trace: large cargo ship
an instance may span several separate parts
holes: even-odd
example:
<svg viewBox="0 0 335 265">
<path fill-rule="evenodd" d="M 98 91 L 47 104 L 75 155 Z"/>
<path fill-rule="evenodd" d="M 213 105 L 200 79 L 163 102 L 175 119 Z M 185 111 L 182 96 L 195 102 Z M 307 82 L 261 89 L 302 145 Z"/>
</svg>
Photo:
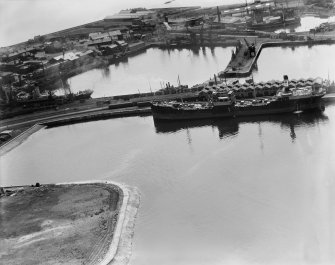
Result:
<svg viewBox="0 0 335 265">
<path fill-rule="evenodd" d="M 299 111 L 314 110 L 316 109 L 323 110 L 324 106 L 321 98 L 326 94 L 326 90 L 322 84 L 316 82 L 311 86 L 296 88 L 291 88 L 288 86 L 284 86 L 283 89 L 279 90 L 275 96 L 269 97 L 256 98 L 248 100 L 236 100 L 233 90 L 229 91 L 226 97 L 209 98 L 209 100 L 204 102 L 179 102 L 175 101 L 167 102 L 163 101 L 159 102 L 154 102 L 151 104 L 151 108 L 154 119 L 159 120 L 187 120 L 213 118 L 230 118 L 257 115 L 289 113 Z"/>
</svg>

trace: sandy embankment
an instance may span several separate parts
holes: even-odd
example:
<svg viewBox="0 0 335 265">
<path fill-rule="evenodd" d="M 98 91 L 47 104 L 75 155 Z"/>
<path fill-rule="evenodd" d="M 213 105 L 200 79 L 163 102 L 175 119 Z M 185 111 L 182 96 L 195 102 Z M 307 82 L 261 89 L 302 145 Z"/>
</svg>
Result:
<svg viewBox="0 0 335 265">
<path fill-rule="evenodd" d="M 137 210 L 139 206 L 139 193 L 136 189 L 121 185 L 101 183 L 50 185 L 39 187 L 26 187 L 15 192 L 13 196 L 1 196 L 0 201 L 1 206 L 0 233 L 0 260 L 6 264 L 109 264 L 112 259 L 112 264 L 126 264 L 129 260 L 131 253 L 131 244 Z"/>
</svg>

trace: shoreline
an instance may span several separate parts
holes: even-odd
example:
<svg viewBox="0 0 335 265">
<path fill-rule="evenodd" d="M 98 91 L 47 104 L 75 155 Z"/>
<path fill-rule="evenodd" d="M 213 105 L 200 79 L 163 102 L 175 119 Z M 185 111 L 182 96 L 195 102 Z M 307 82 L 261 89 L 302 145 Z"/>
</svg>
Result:
<svg viewBox="0 0 335 265">
<path fill-rule="evenodd" d="M 17 136 L 0 146 L 0 157 L 9 152 L 16 147 L 21 144 L 30 136 L 36 132 L 46 127 L 45 125 L 39 124 L 37 123 L 30 127 L 26 130 L 25 130 Z"/>
<path fill-rule="evenodd" d="M 69 118 L 65 117 L 56 119 L 51 119 L 48 121 L 39 123 L 39 122 L 36 123 L 31 127 L 24 131 L 19 135 L 11 140 L 0 147 L 0 158 L 7 153 L 22 143 L 34 133 L 42 129 L 45 129 L 79 123 L 101 120 L 107 119 L 122 118 L 136 116 L 151 116 L 151 108 L 142 108 L 132 109 L 126 108 L 124 109 L 118 109 L 105 112 L 95 113 L 94 111 L 92 114 L 76 116 L 74 112 L 74 116 Z M 335 101 L 335 93 L 330 93 L 323 97 L 323 101 L 330 104 Z"/>
<path fill-rule="evenodd" d="M 107 253 L 101 262 L 100 260 L 98 265 L 107 265 L 116 264 L 125 265 L 129 262 L 132 251 L 132 240 L 134 233 L 135 221 L 140 203 L 140 194 L 137 188 L 131 188 L 129 186 L 111 181 L 95 180 L 87 181 L 57 183 L 56 185 L 64 185 L 99 184 L 106 184 L 111 185 L 118 188 L 119 192 L 121 192 L 122 199 L 122 203 L 119 210 L 118 215 L 117 224 L 113 232 L 112 241 L 110 245 Z"/>
<path fill-rule="evenodd" d="M 0 146 L 0 157 L 11 151 L 13 149 L 18 146 L 26 140 L 33 134 L 41 129 L 50 128 L 67 125 L 78 123 L 108 119 L 128 117 L 135 116 L 145 116 L 151 114 L 151 108 L 132 109 L 126 108 L 128 109 L 120 109 L 108 111 L 94 111 L 90 114 L 76 114 L 75 112 L 71 114 L 64 114 L 63 117 L 57 118 L 48 117 L 42 119 L 47 121 L 36 121 L 32 126 L 25 130 L 24 130 L 17 136 Z M 14 124 L 15 125 L 11 125 L 5 126 L 5 129 L 18 126 Z M 28 120 L 26 123 L 31 124 L 32 122 Z M 71 115 L 73 117 L 66 117 Z M 26 127 L 25 125 L 21 127 Z"/>
<path fill-rule="evenodd" d="M 323 39 L 325 40 L 303 41 L 283 41 L 265 42 L 261 43 L 258 48 L 254 57 L 244 66 L 240 66 L 240 68 L 235 70 L 230 67 L 234 63 L 234 59 L 230 61 L 224 71 L 218 72 L 218 76 L 222 78 L 241 78 L 250 76 L 254 67 L 257 63 L 259 57 L 263 49 L 274 47 L 289 47 L 306 46 L 311 47 L 309 46 L 324 45 L 335 45 L 335 39 Z"/>
</svg>

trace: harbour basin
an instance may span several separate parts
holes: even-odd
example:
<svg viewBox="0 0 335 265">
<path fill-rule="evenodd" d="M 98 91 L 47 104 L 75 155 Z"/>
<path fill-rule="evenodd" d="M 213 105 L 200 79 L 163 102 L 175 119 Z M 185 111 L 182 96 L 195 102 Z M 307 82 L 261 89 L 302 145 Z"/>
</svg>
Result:
<svg viewBox="0 0 335 265">
<path fill-rule="evenodd" d="M 142 194 L 141 206 L 136 226 L 132 264 L 279 264 L 334 264 L 335 258 L 333 250 L 335 246 L 335 181 L 335 150 L 335 105 L 327 105 L 325 112 L 306 113 L 225 120 L 212 120 L 176 123 L 154 123 L 151 116 L 98 121 L 41 130 L 31 136 L 22 144 L 1 158 L 2 185 L 14 185 L 98 179 L 114 180 L 138 187 Z"/>
</svg>

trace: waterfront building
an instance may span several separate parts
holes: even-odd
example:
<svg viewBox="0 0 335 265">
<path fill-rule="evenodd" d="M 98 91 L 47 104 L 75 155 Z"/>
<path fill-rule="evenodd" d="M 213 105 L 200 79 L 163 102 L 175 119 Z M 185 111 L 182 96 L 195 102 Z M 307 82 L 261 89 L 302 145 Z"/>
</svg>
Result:
<svg viewBox="0 0 335 265">
<path fill-rule="evenodd" d="M 120 30 L 113 30 L 115 31 L 103 32 L 105 33 L 98 32 L 94 32 L 89 34 L 89 38 L 93 41 L 100 40 L 108 38 L 111 38 L 113 40 L 122 40 L 123 38 L 123 36 Z"/>
<path fill-rule="evenodd" d="M 109 45 L 113 43 L 113 41 L 111 37 L 104 37 L 106 38 L 94 40 L 87 42 L 87 45 L 90 46 L 98 46 Z"/>
<path fill-rule="evenodd" d="M 21 49 L 17 51 L 13 52 L 3 56 L 1 59 L 2 62 L 12 62 L 14 61 L 23 59 L 27 57 L 32 56 L 37 52 L 37 49 L 33 47 L 29 47 L 25 49 Z"/>
</svg>

